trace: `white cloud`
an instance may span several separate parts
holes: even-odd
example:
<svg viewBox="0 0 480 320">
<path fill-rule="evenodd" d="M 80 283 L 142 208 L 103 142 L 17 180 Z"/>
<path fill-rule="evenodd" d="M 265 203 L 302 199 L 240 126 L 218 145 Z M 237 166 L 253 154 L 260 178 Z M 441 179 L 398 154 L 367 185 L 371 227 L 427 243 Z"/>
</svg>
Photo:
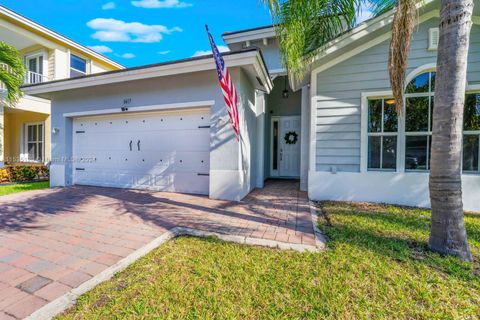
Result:
<svg viewBox="0 0 480 320">
<path fill-rule="evenodd" d="M 164 50 L 166 51 L 161 51 L 157 52 L 157 54 L 164 55 L 166 55 L 170 53 L 172 51 L 168 50 Z"/>
<path fill-rule="evenodd" d="M 195 52 L 192 57 L 196 57 L 206 55 L 211 55 L 212 53 L 212 51 L 210 50 L 199 50 Z M 221 46 L 217 46 L 219 51 L 222 52 L 228 52 L 231 50 L 226 46 L 225 46 L 219 45 Z"/>
<path fill-rule="evenodd" d="M 183 8 L 192 6 L 192 4 L 190 3 L 183 2 L 179 0 L 139 0 L 137 1 L 131 1 L 132 5 L 137 7 L 148 8 L 146 9 L 161 8 Z"/>
<path fill-rule="evenodd" d="M 127 42 L 150 43 L 158 42 L 162 40 L 164 34 L 168 35 L 174 32 L 181 32 L 182 28 L 176 27 L 170 29 L 162 25 L 148 25 L 138 22 L 130 22 L 128 23 L 120 20 L 112 19 L 97 18 L 90 21 L 86 25 L 97 31 L 92 35 L 92 38 L 105 42 Z"/>
<path fill-rule="evenodd" d="M 94 46 L 88 46 L 90 49 L 99 53 L 110 53 L 114 51 L 110 48 L 106 46 L 102 45 L 98 45 Z"/>
<path fill-rule="evenodd" d="M 136 57 L 136 55 L 132 53 L 126 53 L 119 56 L 125 59 L 132 59 Z"/>
<path fill-rule="evenodd" d="M 109 3 L 105 3 L 102 7 L 102 10 L 111 10 L 116 8 L 116 6 L 115 2 L 107 2 Z"/>
</svg>

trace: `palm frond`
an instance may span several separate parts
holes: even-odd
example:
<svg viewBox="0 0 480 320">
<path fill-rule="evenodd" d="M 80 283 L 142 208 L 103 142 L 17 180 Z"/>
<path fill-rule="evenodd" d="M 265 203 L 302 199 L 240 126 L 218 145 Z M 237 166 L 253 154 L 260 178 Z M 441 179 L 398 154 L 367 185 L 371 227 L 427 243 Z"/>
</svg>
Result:
<svg viewBox="0 0 480 320">
<path fill-rule="evenodd" d="M 22 95 L 20 88 L 23 83 L 26 70 L 19 52 L 12 46 L 4 42 L 0 42 L 0 82 L 6 87 L 6 96 L 4 102 L 8 105 L 12 106 L 16 104 Z"/>
<path fill-rule="evenodd" d="M 282 61 L 289 73 L 297 79 L 302 77 L 305 73 L 308 62 L 321 52 L 327 43 L 356 25 L 356 18 L 362 9 L 369 9 L 375 14 L 380 14 L 390 9 L 396 4 L 397 0 L 277 0 L 260 0 L 268 5 L 272 16 L 282 55 Z"/>
<path fill-rule="evenodd" d="M 390 42 L 388 68 L 390 77 L 390 82 L 394 98 L 396 102 L 397 113 L 402 116 L 404 108 L 404 90 L 405 80 L 411 41 L 415 26 L 417 15 L 416 0 L 400 0 L 396 8 L 396 10 L 392 24 L 392 37 Z"/>
</svg>

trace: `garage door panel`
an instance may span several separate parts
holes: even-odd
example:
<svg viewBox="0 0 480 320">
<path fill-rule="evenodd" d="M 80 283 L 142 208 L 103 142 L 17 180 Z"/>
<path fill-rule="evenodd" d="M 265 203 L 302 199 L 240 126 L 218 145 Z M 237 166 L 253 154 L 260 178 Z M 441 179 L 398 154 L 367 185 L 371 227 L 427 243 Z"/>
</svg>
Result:
<svg viewBox="0 0 480 320">
<path fill-rule="evenodd" d="M 80 119 L 76 119 L 75 130 L 87 130 L 95 133 L 102 132 L 107 132 L 120 133 L 125 131 L 132 132 L 154 131 L 187 130 L 200 127 L 205 127 L 210 125 L 210 117 L 208 113 L 202 113 L 185 111 L 181 113 L 155 113 L 128 115 L 112 115 L 107 117 L 103 116 L 99 117 L 89 117 Z"/>
<path fill-rule="evenodd" d="M 134 188 L 164 191 L 201 194 L 209 194 L 210 143 L 209 112 L 187 112 L 183 111 L 178 113 L 152 114 L 120 115 L 75 119 L 73 126 L 74 158 L 78 160 L 74 167 L 74 183 L 85 185 L 126 188 Z"/>
</svg>

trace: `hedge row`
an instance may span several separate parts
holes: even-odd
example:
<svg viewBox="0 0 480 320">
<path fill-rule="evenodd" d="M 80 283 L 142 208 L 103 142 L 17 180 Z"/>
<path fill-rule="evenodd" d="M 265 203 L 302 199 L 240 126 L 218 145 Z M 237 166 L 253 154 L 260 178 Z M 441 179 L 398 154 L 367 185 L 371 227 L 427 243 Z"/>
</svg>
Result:
<svg viewBox="0 0 480 320">
<path fill-rule="evenodd" d="M 0 169 L 0 183 L 17 182 L 25 182 L 39 180 L 47 180 L 49 177 L 49 170 L 47 166 L 39 165 L 26 165 L 22 166 L 7 166 Z"/>
</svg>

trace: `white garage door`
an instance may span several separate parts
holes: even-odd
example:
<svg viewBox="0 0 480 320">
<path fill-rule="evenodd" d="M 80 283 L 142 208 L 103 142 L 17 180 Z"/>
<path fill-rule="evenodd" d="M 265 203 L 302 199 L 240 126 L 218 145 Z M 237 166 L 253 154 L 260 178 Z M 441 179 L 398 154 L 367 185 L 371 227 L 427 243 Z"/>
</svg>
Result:
<svg viewBox="0 0 480 320">
<path fill-rule="evenodd" d="M 210 120 L 209 110 L 203 110 L 104 116 L 99 117 L 77 118 L 73 120 L 73 130 L 74 184 L 83 185 L 128 188 L 134 188 L 196 194 L 209 194 Z"/>
</svg>

